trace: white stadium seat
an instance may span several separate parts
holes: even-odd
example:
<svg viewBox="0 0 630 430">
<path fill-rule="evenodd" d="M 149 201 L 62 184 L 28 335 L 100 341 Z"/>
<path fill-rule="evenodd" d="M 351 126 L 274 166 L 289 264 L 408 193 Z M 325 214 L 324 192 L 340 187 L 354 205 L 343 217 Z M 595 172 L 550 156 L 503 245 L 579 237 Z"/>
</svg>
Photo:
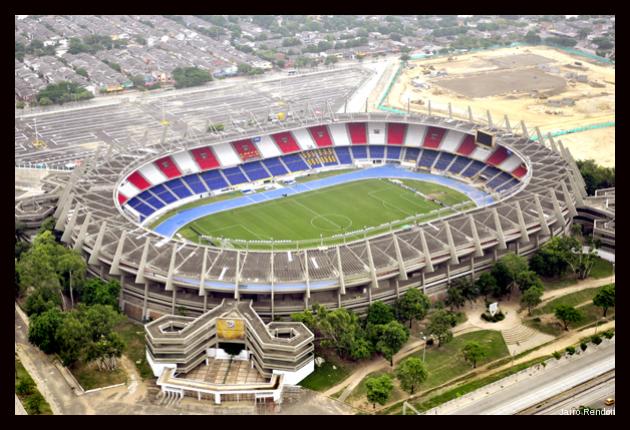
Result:
<svg viewBox="0 0 630 430">
<path fill-rule="evenodd" d="M 414 147 L 420 147 L 423 142 L 427 127 L 422 125 L 414 125 L 409 125 L 405 138 L 404 145 Z"/>
<path fill-rule="evenodd" d="M 302 150 L 314 149 L 318 147 L 317 146 L 307 129 L 302 128 L 302 129 L 295 130 L 292 132 L 298 144 Z"/>
<path fill-rule="evenodd" d="M 350 141 L 346 126 L 345 124 L 332 124 L 328 126 L 335 146 L 348 146 L 351 144 Z"/>
<path fill-rule="evenodd" d="M 462 142 L 465 136 L 465 134 L 461 132 L 453 130 L 449 130 L 443 139 L 439 148 L 441 150 L 449 152 L 455 152 Z"/>
<path fill-rule="evenodd" d="M 176 154 L 172 157 L 175 163 L 177 164 L 182 175 L 188 175 L 186 174 L 196 173 L 200 171 L 200 169 L 198 165 L 195 161 L 189 151 L 185 151 Z"/>
<path fill-rule="evenodd" d="M 241 163 L 241 159 L 240 158 L 233 148 L 231 144 L 226 142 L 212 147 L 214 151 L 222 166 L 225 167 L 232 166 Z"/>
<path fill-rule="evenodd" d="M 153 185 L 155 185 L 164 182 L 168 179 L 165 174 L 160 171 L 155 164 L 151 163 L 146 165 L 139 169 L 139 172 Z"/>
<path fill-rule="evenodd" d="M 374 123 L 370 122 L 368 125 L 368 144 L 373 144 L 384 145 L 386 136 L 386 127 L 385 123 Z"/>
<path fill-rule="evenodd" d="M 271 137 L 268 135 L 264 135 L 259 141 L 255 143 L 260 152 L 264 158 L 270 158 L 282 155 L 282 153 Z"/>
</svg>

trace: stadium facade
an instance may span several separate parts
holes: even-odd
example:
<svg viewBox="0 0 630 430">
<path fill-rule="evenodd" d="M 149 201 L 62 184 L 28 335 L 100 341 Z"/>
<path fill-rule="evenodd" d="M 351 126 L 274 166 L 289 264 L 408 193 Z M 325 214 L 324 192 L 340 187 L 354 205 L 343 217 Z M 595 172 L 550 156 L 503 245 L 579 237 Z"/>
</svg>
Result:
<svg viewBox="0 0 630 430">
<path fill-rule="evenodd" d="M 62 240 L 85 256 L 94 275 L 119 280 L 123 287 L 119 303 L 126 314 L 143 322 L 178 312 L 194 318 L 206 313 L 227 300 L 250 301 L 255 312 L 266 320 L 286 316 L 319 303 L 331 308 L 344 307 L 363 312 L 375 299 L 390 303 L 410 288 L 420 288 L 430 296 L 440 295 L 451 280 L 464 276 L 476 276 L 508 251 L 528 256 L 553 236 L 567 233 L 586 196 L 584 182 L 569 151 L 561 143 L 539 135 L 534 141 L 523 123 L 518 129 L 488 125 L 482 127 L 495 135 L 495 147 L 476 145 L 474 135 L 481 125 L 458 119 L 425 115 L 357 114 L 330 114 L 324 116 L 295 119 L 242 132 L 231 131 L 203 142 L 182 138 L 139 149 L 110 146 L 76 169 L 59 199 L 56 229 L 63 231 Z M 160 214 L 205 195 L 209 195 L 317 171 L 352 166 L 363 168 L 386 163 L 456 179 L 483 190 L 494 198 L 490 204 L 455 213 L 436 220 L 410 225 L 334 246 L 316 246 L 289 251 L 244 249 L 223 244 L 202 245 L 160 235 L 145 226 Z"/>
</svg>

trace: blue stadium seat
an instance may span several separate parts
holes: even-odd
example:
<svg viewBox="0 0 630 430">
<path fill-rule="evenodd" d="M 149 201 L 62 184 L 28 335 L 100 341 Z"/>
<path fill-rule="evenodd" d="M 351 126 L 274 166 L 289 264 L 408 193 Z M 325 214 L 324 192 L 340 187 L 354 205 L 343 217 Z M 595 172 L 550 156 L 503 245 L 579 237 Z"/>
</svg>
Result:
<svg viewBox="0 0 630 430">
<path fill-rule="evenodd" d="M 154 209 L 152 209 L 148 206 L 144 204 L 141 200 L 136 197 L 133 198 L 128 201 L 128 204 L 137 211 L 142 214 L 146 217 L 150 216 L 154 211 Z"/>
<path fill-rule="evenodd" d="M 418 164 L 421 167 L 430 168 L 438 155 L 438 152 L 426 149 L 424 149 Z"/>
<path fill-rule="evenodd" d="M 151 188 L 151 190 L 153 193 L 167 204 L 173 203 L 174 202 L 178 200 L 170 191 L 165 188 L 163 184 L 159 184 Z"/>
<path fill-rule="evenodd" d="M 208 187 L 209 189 L 216 190 L 222 189 L 228 187 L 229 185 L 218 170 L 213 170 L 211 171 L 204 172 L 200 174 L 200 175 Z"/>
<path fill-rule="evenodd" d="M 232 185 L 235 185 L 243 183 L 248 182 L 247 178 L 246 178 L 238 167 L 234 167 L 232 168 L 224 169 L 223 172 L 225 176 Z"/>
<path fill-rule="evenodd" d="M 369 148 L 370 158 L 380 160 L 384 158 L 385 147 L 380 145 L 378 146 L 369 146 Z"/>
<path fill-rule="evenodd" d="M 450 172 L 454 174 L 458 174 L 469 164 L 471 160 L 469 158 L 461 156 L 458 156 L 454 162 L 453 162 L 448 170 Z"/>
<path fill-rule="evenodd" d="M 402 148 L 399 146 L 387 146 L 386 149 L 386 159 L 399 160 L 400 158 Z"/>
<path fill-rule="evenodd" d="M 486 165 L 478 160 L 474 160 L 472 164 L 465 169 L 461 174 L 462 176 L 467 177 L 471 177 L 481 170 Z"/>
<path fill-rule="evenodd" d="M 511 181 L 513 178 L 508 174 L 504 172 L 501 173 L 501 174 L 487 183 L 486 185 L 492 189 L 495 189 L 507 182 Z"/>
<path fill-rule="evenodd" d="M 366 159 L 368 158 L 366 146 L 354 146 L 352 147 L 351 148 L 352 154 L 354 159 Z"/>
<path fill-rule="evenodd" d="M 184 185 L 179 178 L 175 178 L 165 183 L 164 185 L 180 198 L 184 198 L 193 195 Z"/>
<path fill-rule="evenodd" d="M 438 170 L 445 170 L 449 165 L 455 157 L 455 155 L 449 153 L 443 152 L 441 152 L 439 158 L 435 164 L 434 168 Z"/>
<path fill-rule="evenodd" d="M 288 173 L 287 169 L 282 165 L 279 159 L 280 158 L 271 158 L 273 159 L 264 160 L 263 163 L 265 165 L 272 175 L 277 176 L 279 176 L 284 175 Z"/>
<path fill-rule="evenodd" d="M 246 174 L 252 181 L 257 180 L 264 179 L 269 177 L 269 175 L 265 169 L 264 169 L 259 161 L 255 161 L 253 162 L 247 163 L 241 166 L 243 170 L 244 170 Z"/>
<path fill-rule="evenodd" d="M 186 176 L 182 178 L 196 194 L 200 194 L 206 192 L 208 191 L 202 183 L 201 180 L 197 174 L 192 174 Z"/>
<path fill-rule="evenodd" d="M 285 164 L 290 170 L 294 172 L 298 171 L 307 170 L 310 168 L 298 154 L 292 154 L 290 155 L 286 155 L 281 158 Z"/>
<path fill-rule="evenodd" d="M 419 148 L 407 148 L 406 151 L 405 157 L 405 161 L 411 161 L 415 162 L 417 160 L 420 150 Z"/>
<path fill-rule="evenodd" d="M 338 159 L 341 165 L 342 164 L 352 164 L 352 161 L 348 147 L 336 147 L 335 150 Z"/>
</svg>

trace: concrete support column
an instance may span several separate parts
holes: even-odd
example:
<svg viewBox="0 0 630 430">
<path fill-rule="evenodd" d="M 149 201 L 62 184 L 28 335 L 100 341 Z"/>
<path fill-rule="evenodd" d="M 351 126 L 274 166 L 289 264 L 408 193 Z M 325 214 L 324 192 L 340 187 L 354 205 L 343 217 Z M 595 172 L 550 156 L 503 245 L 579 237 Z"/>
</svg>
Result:
<svg viewBox="0 0 630 430">
<path fill-rule="evenodd" d="M 175 314 L 176 300 L 176 296 L 177 288 L 176 286 L 172 288 L 172 306 L 171 313 L 174 314 Z"/>
<path fill-rule="evenodd" d="M 142 315 L 142 319 L 147 321 L 148 317 L 148 312 L 147 308 L 148 298 L 148 293 L 149 283 L 148 281 L 144 281 L 145 286 L 144 289 L 143 306 Z"/>
<path fill-rule="evenodd" d="M 127 235 L 127 231 L 123 230 L 114 255 L 110 268 L 109 275 L 120 275 L 121 273 L 119 266 L 120 261 L 124 247 L 125 242 Z"/>
<path fill-rule="evenodd" d="M 525 124 L 524 121 L 521 120 L 520 124 L 521 124 L 522 131 L 524 136 L 525 137 L 529 139 L 529 133 Z"/>
<path fill-rule="evenodd" d="M 392 237 L 394 245 L 396 257 L 398 263 L 399 269 L 399 279 L 402 280 L 407 280 L 408 278 L 407 273 L 402 256 L 402 255 L 399 244 L 397 235 L 392 235 Z"/>
<path fill-rule="evenodd" d="M 421 273 L 421 284 L 423 292 L 424 293 L 426 293 L 426 281 L 424 268 Z"/>
<path fill-rule="evenodd" d="M 60 240 L 68 245 L 70 243 L 73 230 L 76 224 L 76 219 L 77 219 L 80 206 L 81 205 L 77 204 L 74 209 L 73 215 L 66 226 Z M 55 229 L 60 230 L 56 224 Z"/>
<path fill-rule="evenodd" d="M 507 247 L 504 235 L 500 221 L 500 218 L 497 210 L 495 206 L 492 210 L 493 215 L 494 219 L 495 227 L 497 235 L 497 238 L 499 242 L 499 249 L 507 249 Z"/>
<path fill-rule="evenodd" d="M 450 263 L 455 264 L 455 265 L 459 264 L 459 260 L 457 255 L 455 246 L 454 242 L 450 225 L 446 220 L 444 224 L 445 224 L 447 240 L 451 257 Z"/>
<path fill-rule="evenodd" d="M 544 234 L 548 236 L 550 235 L 550 230 L 547 223 L 538 194 L 534 194 L 534 198 L 538 215 L 539 221 L 541 225 L 541 229 Z"/>
<path fill-rule="evenodd" d="M 88 264 L 93 265 L 97 264 L 99 262 L 98 257 L 99 259 L 103 239 L 107 225 L 106 221 L 103 221 L 93 247 L 92 252 L 88 260 Z"/>
<path fill-rule="evenodd" d="M 528 243 L 529 241 L 529 237 L 522 210 L 520 203 L 517 199 L 516 203 L 516 207 L 517 217 L 519 225 L 521 232 L 521 242 L 524 243 Z"/>
<path fill-rule="evenodd" d="M 573 217 L 577 216 L 577 212 L 570 193 L 569 192 L 565 182 L 561 180 L 561 186 L 563 193 L 565 203 L 568 207 L 570 216 Z"/>
<path fill-rule="evenodd" d="M 147 258 L 149 249 L 150 239 L 151 238 L 147 237 L 145 243 L 143 251 L 137 272 L 135 283 L 139 284 L 145 282 L 144 272 L 146 265 Z"/>
<path fill-rule="evenodd" d="M 126 274 L 122 273 L 120 275 L 120 280 L 119 280 L 121 287 L 119 295 L 119 308 L 122 310 L 120 311 L 124 311 L 124 304 L 123 295 L 125 279 L 125 275 Z"/>
<path fill-rule="evenodd" d="M 400 297 L 400 291 L 399 280 L 397 277 L 395 280 L 395 290 L 397 299 L 401 298 Z"/>
<path fill-rule="evenodd" d="M 471 256 L 470 264 L 471 276 L 471 280 L 474 281 L 475 279 L 475 255 Z"/>
<path fill-rule="evenodd" d="M 561 208 L 554 189 L 550 189 L 550 195 L 554 210 L 554 214 L 555 214 L 557 222 L 559 223 L 563 230 L 564 230 L 564 217 L 563 217 Z"/>
<path fill-rule="evenodd" d="M 173 285 L 173 276 L 174 274 L 176 257 L 178 244 L 173 242 L 170 261 L 167 275 L 167 279 L 165 285 L 165 291 L 170 291 L 175 289 Z"/>
<path fill-rule="evenodd" d="M 309 299 L 311 295 L 310 292 L 310 278 L 308 260 L 308 251 L 306 250 L 304 251 L 305 261 L 305 271 L 306 291 L 306 296 L 305 298 L 307 304 Z"/>
<path fill-rule="evenodd" d="M 429 273 L 433 272 L 434 268 L 432 262 L 431 263 L 431 258 L 426 239 L 424 232 L 424 231 L 421 227 L 419 231 L 421 241 L 422 249 L 423 255 L 424 253 L 425 263 L 425 270 Z"/>
<path fill-rule="evenodd" d="M 345 283 L 343 269 L 340 253 L 340 246 L 337 246 L 336 248 L 338 272 L 339 273 L 340 293 L 345 295 L 346 292 L 345 287 Z"/>
<path fill-rule="evenodd" d="M 64 230 L 64 227 L 69 210 L 72 204 L 73 196 L 74 195 L 70 195 L 69 198 L 64 200 L 60 209 L 61 209 L 54 228 L 59 231 Z"/>
<path fill-rule="evenodd" d="M 366 250 L 367 254 L 369 267 L 371 278 L 371 284 L 369 288 L 378 288 L 378 283 L 375 266 L 373 261 L 373 257 L 372 255 L 370 242 L 367 239 L 365 242 L 366 246 Z M 370 302 L 371 300 L 371 292 L 370 294 Z"/>
<path fill-rule="evenodd" d="M 78 238 L 73 247 L 74 250 L 80 251 L 83 245 L 85 238 L 88 226 L 91 220 L 91 213 L 88 212 L 84 219 L 83 223 L 79 232 Z"/>
<path fill-rule="evenodd" d="M 476 223 L 474 218 L 471 213 L 471 215 L 469 215 L 469 221 L 475 247 L 475 255 L 479 257 L 483 257 L 483 251 L 478 233 L 476 226 Z"/>
<path fill-rule="evenodd" d="M 202 266 L 200 276 L 199 290 L 199 294 L 200 296 L 204 296 L 204 304 L 206 301 L 205 280 L 206 276 L 207 266 L 207 260 L 208 248 L 204 246 L 204 250 L 202 260 Z M 205 304 L 204 306 L 204 312 L 205 310 Z"/>
</svg>

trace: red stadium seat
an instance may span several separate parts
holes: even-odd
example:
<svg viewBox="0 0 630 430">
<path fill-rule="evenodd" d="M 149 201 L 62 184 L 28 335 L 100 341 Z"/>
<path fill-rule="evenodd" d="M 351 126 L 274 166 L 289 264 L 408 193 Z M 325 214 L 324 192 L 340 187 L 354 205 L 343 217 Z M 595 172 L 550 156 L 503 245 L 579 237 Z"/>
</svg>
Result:
<svg viewBox="0 0 630 430">
<path fill-rule="evenodd" d="M 447 131 L 442 128 L 433 127 L 429 127 L 426 133 L 425 138 L 423 143 L 423 147 L 430 148 L 437 148 L 439 147 L 443 137 Z"/>
<path fill-rule="evenodd" d="M 526 175 L 527 171 L 526 167 L 522 164 L 514 170 L 512 172 L 513 175 L 517 177 L 521 178 Z"/>
<path fill-rule="evenodd" d="M 210 147 L 200 148 L 192 149 L 191 152 L 194 158 L 199 166 L 202 170 L 206 170 L 221 166 L 220 164 Z"/>
<path fill-rule="evenodd" d="M 402 145 L 404 138 L 406 132 L 407 126 L 406 124 L 396 123 L 389 123 L 387 127 L 387 143 L 391 145 Z"/>
<path fill-rule="evenodd" d="M 494 153 L 492 153 L 490 157 L 486 160 L 487 163 L 493 165 L 498 165 L 506 159 L 510 155 L 504 147 L 500 146 L 498 146 Z"/>
<path fill-rule="evenodd" d="M 349 123 L 348 128 L 352 144 L 367 144 L 367 128 L 365 123 Z"/>
<path fill-rule="evenodd" d="M 280 132 L 282 133 L 273 134 L 272 137 L 280 149 L 284 154 L 293 152 L 300 151 L 300 148 L 294 138 L 290 132 Z"/>
<path fill-rule="evenodd" d="M 167 156 L 155 161 L 154 164 L 169 178 L 174 178 L 182 176 L 181 173 L 170 156 Z"/>
<path fill-rule="evenodd" d="M 468 155 L 472 153 L 476 148 L 473 135 L 467 135 L 459 147 L 456 152 L 462 155 Z"/>
<path fill-rule="evenodd" d="M 330 135 L 326 126 L 318 126 L 309 128 L 309 131 L 313 139 L 318 147 L 328 147 L 333 145 Z"/>
<path fill-rule="evenodd" d="M 262 158 L 257 148 L 253 142 L 249 138 L 244 140 L 236 141 L 231 143 L 236 152 L 238 153 L 242 161 L 247 161 L 245 160 L 251 159 Z"/>
<path fill-rule="evenodd" d="M 119 191 L 118 196 L 118 201 L 120 205 L 122 205 L 127 201 L 127 197 L 121 193 Z"/>
<path fill-rule="evenodd" d="M 131 174 L 128 178 L 129 182 L 131 182 L 134 186 L 140 190 L 144 190 L 150 187 L 152 185 L 137 171 Z"/>
</svg>

